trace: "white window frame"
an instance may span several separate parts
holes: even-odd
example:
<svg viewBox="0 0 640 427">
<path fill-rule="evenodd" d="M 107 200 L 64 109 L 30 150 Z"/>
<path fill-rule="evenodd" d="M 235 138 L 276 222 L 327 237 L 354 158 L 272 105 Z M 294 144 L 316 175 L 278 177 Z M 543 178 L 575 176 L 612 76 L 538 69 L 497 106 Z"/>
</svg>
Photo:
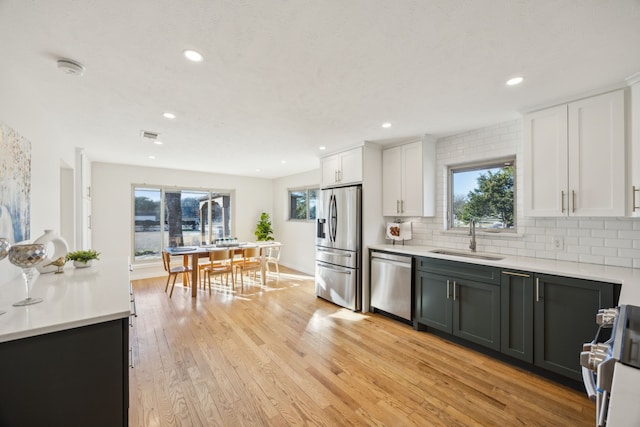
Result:
<svg viewBox="0 0 640 427">
<path fill-rule="evenodd" d="M 447 169 L 448 182 L 447 195 L 447 205 L 446 220 L 447 230 L 454 231 L 466 230 L 467 226 L 463 227 L 453 227 L 453 220 L 454 196 L 453 179 L 454 173 L 486 169 L 498 168 L 509 165 L 513 168 L 513 228 L 501 228 L 477 227 L 478 230 L 500 233 L 517 233 L 517 184 L 516 155 L 512 156 L 454 165 L 449 165 Z"/>
<path fill-rule="evenodd" d="M 287 198 L 287 220 L 297 222 L 306 222 L 315 221 L 317 214 L 317 203 L 320 190 L 319 186 L 310 186 L 306 187 L 300 187 L 288 189 Z M 291 213 L 292 209 L 291 202 L 292 193 L 296 192 L 306 192 L 306 206 L 305 208 L 306 218 L 292 218 Z M 316 195 L 315 199 L 316 203 L 316 208 L 315 215 L 312 219 L 310 216 L 310 191 L 315 191 Z"/>
<path fill-rule="evenodd" d="M 209 194 L 209 200 L 217 198 L 211 195 L 228 195 L 230 198 L 230 205 L 231 215 L 229 227 L 230 229 L 229 233 L 233 236 L 235 221 L 235 191 L 231 190 L 190 187 L 184 187 L 135 183 L 131 185 L 131 257 L 132 263 L 137 264 L 154 263 L 161 259 L 161 255 L 147 260 L 136 260 L 136 240 L 135 207 L 136 189 L 158 190 L 160 193 L 160 224 L 164 224 L 165 218 L 165 209 L 164 205 L 165 197 L 165 192 L 179 191 L 190 192 L 200 192 Z M 212 216 L 211 203 L 209 203 L 207 215 L 209 227 L 207 231 L 208 239 L 212 239 Z M 166 233 L 163 226 L 160 227 L 161 237 L 161 249 L 165 248 L 168 244 Z"/>
</svg>

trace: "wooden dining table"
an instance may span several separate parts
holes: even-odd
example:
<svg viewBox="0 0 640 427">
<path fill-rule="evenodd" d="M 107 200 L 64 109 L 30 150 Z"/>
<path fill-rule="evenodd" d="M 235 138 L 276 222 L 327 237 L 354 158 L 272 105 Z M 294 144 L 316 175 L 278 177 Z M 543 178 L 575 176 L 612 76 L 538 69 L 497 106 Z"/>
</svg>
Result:
<svg viewBox="0 0 640 427">
<path fill-rule="evenodd" d="M 261 247 L 261 285 L 266 285 L 266 249 L 269 248 L 282 246 L 281 242 L 262 242 L 258 243 L 247 243 L 229 247 L 205 246 L 194 246 L 170 247 L 163 249 L 173 256 L 183 256 L 184 267 L 191 266 L 192 297 L 196 298 L 199 270 L 199 260 L 200 258 L 209 256 L 209 252 L 217 250 L 226 250 L 233 249 L 236 254 L 242 254 L 243 249 L 249 247 Z"/>
</svg>

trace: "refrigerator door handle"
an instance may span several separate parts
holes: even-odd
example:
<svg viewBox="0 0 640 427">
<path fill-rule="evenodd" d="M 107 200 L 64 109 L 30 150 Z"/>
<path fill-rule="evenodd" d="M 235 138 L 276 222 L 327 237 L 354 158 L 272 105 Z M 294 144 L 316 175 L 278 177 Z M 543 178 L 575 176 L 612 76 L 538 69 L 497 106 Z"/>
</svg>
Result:
<svg viewBox="0 0 640 427">
<path fill-rule="evenodd" d="M 330 204 L 330 216 L 329 220 L 330 226 L 330 233 L 331 241 L 335 243 L 337 231 L 337 220 L 338 222 L 337 213 L 337 207 L 336 196 L 332 194 Z"/>
<path fill-rule="evenodd" d="M 327 218 L 326 221 L 329 241 L 333 242 L 332 241 L 332 223 L 331 219 L 332 205 L 334 195 L 333 197 L 332 193 L 329 197 L 329 202 L 326 214 Z"/>
</svg>

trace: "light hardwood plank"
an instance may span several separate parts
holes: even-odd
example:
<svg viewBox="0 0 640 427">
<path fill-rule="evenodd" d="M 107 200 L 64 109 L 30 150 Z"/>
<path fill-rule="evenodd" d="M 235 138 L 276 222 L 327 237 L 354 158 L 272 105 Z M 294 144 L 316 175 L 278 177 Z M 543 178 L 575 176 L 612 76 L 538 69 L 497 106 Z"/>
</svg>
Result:
<svg viewBox="0 0 640 427">
<path fill-rule="evenodd" d="M 177 284 L 171 300 L 164 292 L 164 277 L 133 282 L 138 314 L 131 332 L 135 367 L 130 370 L 130 426 L 295 426 L 302 425 L 333 426 L 422 426 L 557 425 L 588 426 L 594 424 L 595 408 L 584 394 L 428 333 L 415 331 L 409 326 L 373 313 L 354 313 L 315 297 L 313 278 L 282 267 L 279 280 L 270 276 L 266 287 L 247 278 L 244 289 L 212 284 L 212 294 L 199 289 L 197 298 L 192 298 L 190 290 Z"/>
</svg>

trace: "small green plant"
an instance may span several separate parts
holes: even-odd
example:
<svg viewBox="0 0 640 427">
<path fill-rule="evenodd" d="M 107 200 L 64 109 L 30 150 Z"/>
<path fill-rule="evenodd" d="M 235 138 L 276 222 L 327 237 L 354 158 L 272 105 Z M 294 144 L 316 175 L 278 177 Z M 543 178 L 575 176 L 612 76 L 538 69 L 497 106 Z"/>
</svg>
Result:
<svg viewBox="0 0 640 427">
<path fill-rule="evenodd" d="M 90 249 L 91 250 L 80 250 L 72 252 L 67 253 L 66 258 L 67 261 L 76 261 L 81 262 L 86 264 L 89 261 L 94 259 L 99 260 L 100 253 Z"/>
<path fill-rule="evenodd" d="M 259 221 L 256 226 L 256 229 L 254 233 L 256 237 L 257 241 L 269 241 L 274 240 L 273 235 L 273 230 L 271 226 L 270 215 L 262 211 Z"/>
</svg>

